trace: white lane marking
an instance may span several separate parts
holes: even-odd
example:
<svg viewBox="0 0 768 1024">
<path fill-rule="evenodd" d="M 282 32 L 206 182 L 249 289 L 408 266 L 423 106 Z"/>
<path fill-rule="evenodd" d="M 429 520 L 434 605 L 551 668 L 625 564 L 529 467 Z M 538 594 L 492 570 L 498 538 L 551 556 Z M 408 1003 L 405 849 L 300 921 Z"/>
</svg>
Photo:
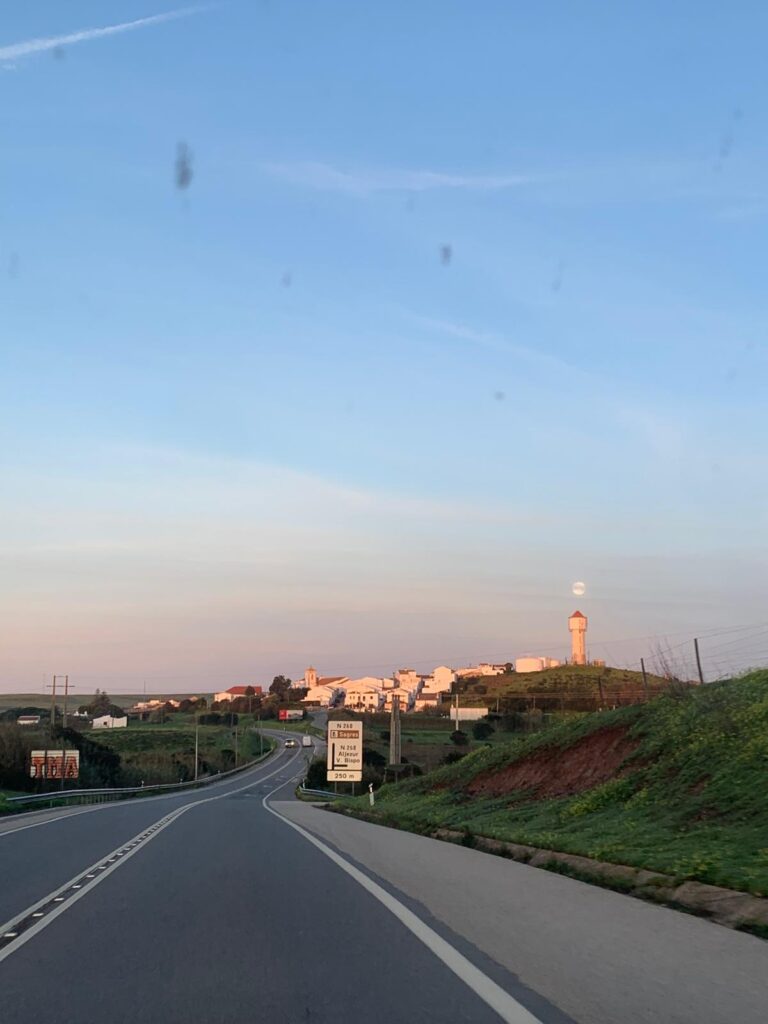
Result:
<svg viewBox="0 0 768 1024">
<path fill-rule="evenodd" d="M 89 893 L 103 880 L 120 867 L 187 811 L 200 805 L 218 800 L 247 789 L 261 781 L 271 778 L 286 767 L 282 764 L 263 778 L 251 781 L 240 787 L 184 805 L 155 822 L 146 838 L 127 853 L 121 860 L 117 860 L 117 851 L 122 850 L 122 846 L 86 869 L 80 871 L 71 879 L 17 915 L 0 927 L 0 933 L 10 933 L 17 924 L 33 914 L 45 905 L 56 902 L 61 904 L 35 921 L 15 942 L 0 951 L 0 962 L 20 948 L 81 898 Z M 98 867 L 100 872 L 90 884 L 76 892 L 68 898 L 57 894 L 73 889 L 76 882 L 89 872 L 95 872 Z M 289 765 L 295 758 L 295 753 L 288 762 Z M 140 839 L 141 833 L 134 838 Z"/>
<path fill-rule="evenodd" d="M 495 982 L 481 971 L 402 903 L 312 834 L 271 807 L 267 803 L 268 797 L 282 787 L 278 786 L 262 800 L 263 807 L 301 835 L 350 876 L 386 908 L 440 960 L 507 1024 L 542 1024 L 539 1020 Z"/>
<path fill-rule="evenodd" d="M 0 831 L 0 839 L 25 830 L 55 823 L 71 817 L 96 811 L 103 811 L 126 805 L 124 801 L 113 801 L 102 804 L 96 804 L 64 814 L 49 818 L 43 821 L 38 821 L 11 829 Z M 154 801 L 170 799 L 184 794 L 176 793 L 160 794 L 154 796 L 141 798 L 143 805 Z M 275 747 L 253 768 L 246 771 L 256 771 L 269 759 L 270 753 L 279 752 L 279 747 Z M 209 783 L 207 789 L 217 788 L 222 785 L 226 785 L 231 779 Z M 25 814 L 38 813 L 47 813 L 44 811 L 39 812 L 24 812 Z"/>
</svg>

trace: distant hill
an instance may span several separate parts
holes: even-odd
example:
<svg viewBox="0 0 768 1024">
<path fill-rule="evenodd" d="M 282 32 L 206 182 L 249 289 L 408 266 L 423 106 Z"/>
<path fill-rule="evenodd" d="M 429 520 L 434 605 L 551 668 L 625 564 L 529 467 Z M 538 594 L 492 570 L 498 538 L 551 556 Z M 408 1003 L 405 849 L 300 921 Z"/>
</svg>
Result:
<svg viewBox="0 0 768 1024">
<path fill-rule="evenodd" d="M 44 694 L 38 693 L 0 693 L 0 712 L 11 708 L 28 707 L 35 707 L 50 710 L 51 696 L 49 692 Z M 109 697 L 112 702 L 124 708 L 128 708 L 138 701 L 173 697 L 177 699 L 182 695 L 177 693 L 163 694 L 148 693 L 114 694 L 110 692 Z M 75 709 L 82 704 L 87 704 L 94 698 L 95 694 L 82 692 L 78 689 L 72 689 L 69 694 L 68 705 L 70 709 Z M 63 706 L 63 694 L 57 693 L 56 701 L 58 706 Z M 207 697 L 211 695 L 203 691 L 192 691 Z"/>
<path fill-rule="evenodd" d="M 643 704 L 583 716 L 540 734 L 472 752 L 459 762 L 409 782 L 383 787 L 377 797 L 375 814 L 386 822 L 421 831 L 444 827 L 664 872 L 764 895 L 768 894 L 768 671 L 760 670 L 735 680 L 677 691 Z"/>
<path fill-rule="evenodd" d="M 642 673 L 634 670 L 591 665 L 565 665 L 537 672 L 521 673 L 507 673 L 496 676 L 471 677 L 458 683 L 466 699 L 461 702 L 466 705 L 479 705 L 507 698 L 525 698 L 528 704 L 533 697 L 540 697 L 539 706 L 557 708 L 561 701 L 576 701 L 575 708 L 582 704 L 581 710 L 638 702 L 668 690 L 670 686 L 669 680 L 650 673 L 646 676 L 647 692 L 644 683 Z"/>
</svg>

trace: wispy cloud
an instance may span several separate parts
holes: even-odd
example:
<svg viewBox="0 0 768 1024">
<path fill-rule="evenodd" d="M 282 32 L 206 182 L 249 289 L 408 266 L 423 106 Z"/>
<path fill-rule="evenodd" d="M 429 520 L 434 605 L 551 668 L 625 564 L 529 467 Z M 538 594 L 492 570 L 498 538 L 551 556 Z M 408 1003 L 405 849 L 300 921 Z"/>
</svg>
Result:
<svg viewBox="0 0 768 1024">
<path fill-rule="evenodd" d="M 389 191 L 419 192 L 437 189 L 459 189 L 485 191 L 508 189 L 534 182 L 534 177 L 522 174 L 490 175 L 456 174 L 424 170 L 394 169 L 375 169 L 341 170 L 331 165 L 319 162 L 294 162 L 290 163 L 264 162 L 260 168 L 267 173 L 290 183 L 325 191 L 333 191 L 356 195 L 365 195 L 376 192 Z"/>
<path fill-rule="evenodd" d="M 8 63 L 17 61 L 35 54 L 88 41 L 166 22 L 199 12 L 202 7 L 187 7 L 118 24 L 97 28 L 88 28 L 57 36 L 35 38 L 0 47 L 0 61 Z"/>
<path fill-rule="evenodd" d="M 480 331 L 462 324 L 413 314 L 409 314 L 415 323 L 430 330 L 467 342 L 478 347 L 515 356 L 540 369 L 562 373 L 572 376 L 585 373 L 578 368 L 555 356 L 528 346 L 513 342 L 494 332 Z"/>
<path fill-rule="evenodd" d="M 616 422 L 640 437 L 657 453 L 670 460 L 682 458 L 684 443 L 684 430 L 675 415 L 663 409 L 646 406 L 630 399 L 612 382 L 601 375 L 568 362 L 555 355 L 512 341 L 497 333 L 478 330 L 463 324 L 423 316 L 408 312 L 407 316 L 415 323 L 433 332 L 455 338 L 471 345 L 517 358 L 535 371 L 542 371 L 555 387 L 581 388 L 585 394 L 600 394 L 603 408 Z"/>
</svg>

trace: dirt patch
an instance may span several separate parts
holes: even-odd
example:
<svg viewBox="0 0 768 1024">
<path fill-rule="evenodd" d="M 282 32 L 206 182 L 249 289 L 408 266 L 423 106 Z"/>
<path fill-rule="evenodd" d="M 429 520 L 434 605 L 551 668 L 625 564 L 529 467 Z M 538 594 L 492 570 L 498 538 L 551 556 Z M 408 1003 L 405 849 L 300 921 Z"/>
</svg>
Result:
<svg viewBox="0 0 768 1024">
<path fill-rule="evenodd" d="M 565 749 L 545 748 L 525 757 L 502 769 L 478 775 L 467 787 L 466 791 L 473 796 L 495 797 L 518 791 L 528 791 L 533 798 L 540 799 L 568 796 L 591 789 L 616 777 L 625 759 L 637 748 L 639 741 L 629 737 L 627 726 L 618 726 L 599 730 Z"/>
</svg>

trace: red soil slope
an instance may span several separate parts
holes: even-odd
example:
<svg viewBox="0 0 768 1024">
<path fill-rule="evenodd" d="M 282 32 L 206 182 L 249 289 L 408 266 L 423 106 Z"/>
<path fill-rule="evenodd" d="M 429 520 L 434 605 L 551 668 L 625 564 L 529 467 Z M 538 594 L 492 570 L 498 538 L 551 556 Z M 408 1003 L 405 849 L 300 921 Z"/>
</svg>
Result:
<svg viewBox="0 0 768 1024">
<path fill-rule="evenodd" d="M 527 796 L 540 799 L 568 796 L 593 788 L 615 777 L 619 772 L 623 762 L 636 748 L 639 741 L 629 738 L 626 726 L 616 726 L 599 730 L 565 749 L 545 748 L 525 757 L 502 769 L 477 776 L 467 787 L 467 793 L 485 797 L 495 797 L 522 790 L 527 791 Z"/>
</svg>

